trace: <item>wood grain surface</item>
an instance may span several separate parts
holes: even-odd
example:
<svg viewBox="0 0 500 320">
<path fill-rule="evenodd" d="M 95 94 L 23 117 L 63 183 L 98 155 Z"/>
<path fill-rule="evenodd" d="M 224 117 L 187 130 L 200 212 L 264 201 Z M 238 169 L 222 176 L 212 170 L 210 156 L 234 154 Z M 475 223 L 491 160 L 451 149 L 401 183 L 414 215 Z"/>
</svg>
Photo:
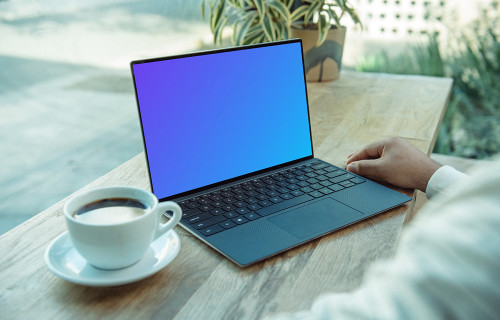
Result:
<svg viewBox="0 0 500 320">
<path fill-rule="evenodd" d="M 62 209 L 64 199 L 23 224 L 0 237 L 0 319 L 116 319 L 258 319 L 273 313 L 308 308 L 318 295 L 328 292 L 346 292 L 359 286 L 368 267 L 374 262 L 393 255 L 408 212 L 412 210 L 414 202 L 328 235 L 245 269 L 239 268 L 180 228 L 176 227 L 181 239 L 181 251 L 170 265 L 151 277 L 129 285 L 107 288 L 95 288 L 72 284 L 53 275 L 44 264 L 44 251 L 54 238 L 66 230 Z M 427 154 L 431 153 L 444 112 L 451 87 L 451 79 L 412 76 L 343 72 L 340 79 L 334 82 L 308 84 L 310 111 L 315 156 L 339 166 L 344 165 L 347 154 L 378 138 L 396 136 L 406 138 Z M 123 185 L 149 189 L 145 159 L 142 153 L 79 191 L 105 186 Z M 411 196 L 414 190 L 399 190 Z"/>
</svg>

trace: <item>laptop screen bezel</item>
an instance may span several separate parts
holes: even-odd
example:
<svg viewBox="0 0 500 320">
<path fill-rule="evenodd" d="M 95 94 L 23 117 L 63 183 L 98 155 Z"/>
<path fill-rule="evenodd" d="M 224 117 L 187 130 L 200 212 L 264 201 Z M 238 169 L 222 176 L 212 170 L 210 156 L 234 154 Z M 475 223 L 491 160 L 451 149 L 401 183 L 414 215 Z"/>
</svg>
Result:
<svg viewBox="0 0 500 320">
<path fill-rule="evenodd" d="M 161 198 L 159 201 L 165 201 L 183 197 L 202 192 L 205 190 L 212 189 L 237 181 L 292 165 L 314 158 L 314 148 L 312 138 L 311 121 L 308 98 L 307 85 L 305 74 L 303 48 L 301 39 L 286 40 L 241 46 L 201 51 L 163 57 L 144 59 L 131 61 L 130 64 L 134 86 L 135 95 L 140 124 L 148 174 L 151 190 L 154 193 L 153 181 L 151 175 L 143 125 L 143 121 L 140 107 L 134 70 L 134 65 L 189 57 L 206 55 L 257 48 L 271 46 L 282 45 L 292 43 L 299 43 L 302 55 L 302 71 L 306 97 L 306 103 L 308 118 L 310 144 L 311 146 L 311 155 L 263 169 L 228 179 L 187 191 Z"/>
</svg>

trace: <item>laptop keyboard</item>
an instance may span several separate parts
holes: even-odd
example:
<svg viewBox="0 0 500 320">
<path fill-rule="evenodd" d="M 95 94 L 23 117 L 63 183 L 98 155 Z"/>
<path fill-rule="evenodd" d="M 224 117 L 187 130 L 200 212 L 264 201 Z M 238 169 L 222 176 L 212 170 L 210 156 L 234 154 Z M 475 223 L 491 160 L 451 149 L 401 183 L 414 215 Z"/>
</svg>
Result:
<svg viewBox="0 0 500 320">
<path fill-rule="evenodd" d="M 296 205 L 326 195 L 363 183 L 364 179 L 332 165 L 318 160 L 314 160 L 303 165 L 277 172 L 232 186 L 178 202 L 183 211 L 182 223 L 206 236 L 210 236 L 266 216 L 279 211 Z"/>
</svg>

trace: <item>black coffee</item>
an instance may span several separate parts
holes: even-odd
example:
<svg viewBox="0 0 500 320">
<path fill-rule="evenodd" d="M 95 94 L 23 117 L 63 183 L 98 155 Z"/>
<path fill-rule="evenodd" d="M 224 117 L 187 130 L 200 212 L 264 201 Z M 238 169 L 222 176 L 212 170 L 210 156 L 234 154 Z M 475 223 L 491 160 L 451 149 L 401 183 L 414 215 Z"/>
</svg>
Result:
<svg viewBox="0 0 500 320">
<path fill-rule="evenodd" d="M 147 206 L 141 202 L 130 198 L 111 198 L 107 199 L 104 199 L 92 202 L 78 209 L 73 215 L 76 220 L 92 224 L 113 224 L 125 222 L 136 218 L 145 213 Z"/>
</svg>

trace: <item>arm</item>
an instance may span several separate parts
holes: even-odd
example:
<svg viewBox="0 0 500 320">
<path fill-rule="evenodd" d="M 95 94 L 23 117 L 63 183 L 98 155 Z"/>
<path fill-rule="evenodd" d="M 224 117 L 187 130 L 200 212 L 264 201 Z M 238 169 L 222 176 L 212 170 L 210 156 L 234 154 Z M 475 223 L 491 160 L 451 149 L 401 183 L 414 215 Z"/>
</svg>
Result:
<svg viewBox="0 0 500 320">
<path fill-rule="evenodd" d="M 316 299 L 310 310 L 306 310 L 292 314 L 282 314 L 272 319 L 451 319 L 498 319 L 500 312 L 500 292 L 497 279 L 500 279 L 500 252 L 498 248 L 500 241 L 500 160 L 483 169 L 476 177 L 470 179 L 467 183 L 453 184 L 448 193 L 425 206 L 419 216 L 404 230 L 396 253 L 393 259 L 376 263 L 368 271 L 360 288 L 355 291 L 346 293 L 333 293 Z"/>
</svg>

